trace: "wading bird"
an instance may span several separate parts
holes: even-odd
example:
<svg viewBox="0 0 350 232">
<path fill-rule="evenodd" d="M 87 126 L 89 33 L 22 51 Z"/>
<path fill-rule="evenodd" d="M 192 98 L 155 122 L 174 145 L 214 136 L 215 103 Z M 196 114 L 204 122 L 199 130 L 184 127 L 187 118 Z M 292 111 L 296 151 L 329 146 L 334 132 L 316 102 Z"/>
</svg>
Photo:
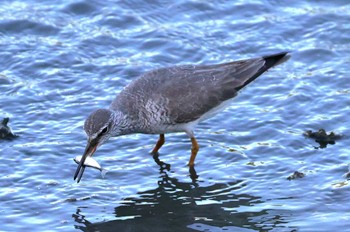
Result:
<svg viewBox="0 0 350 232">
<path fill-rule="evenodd" d="M 186 65 L 162 68 L 147 72 L 132 82 L 121 91 L 112 102 L 108 109 L 98 109 L 92 112 L 85 121 L 84 126 L 88 139 L 86 148 L 75 173 L 74 178 L 79 182 L 85 169 L 84 162 L 87 156 L 92 156 L 98 147 L 112 137 L 136 133 L 159 134 L 159 139 L 152 151 L 156 155 L 166 140 L 164 134 L 175 132 L 185 132 L 189 137 L 192 143 L 191 154 L 188 165 L 193 168 L 199 146 L 193 132 L 198 123 L 211 117 L 225 108 L 231 99 L 235 97 L 240 90 L 270 68 L 279 64 L 288 59 L 287 51 L 280 53 L 256 58 L 211 65 Z"/>
</svg>

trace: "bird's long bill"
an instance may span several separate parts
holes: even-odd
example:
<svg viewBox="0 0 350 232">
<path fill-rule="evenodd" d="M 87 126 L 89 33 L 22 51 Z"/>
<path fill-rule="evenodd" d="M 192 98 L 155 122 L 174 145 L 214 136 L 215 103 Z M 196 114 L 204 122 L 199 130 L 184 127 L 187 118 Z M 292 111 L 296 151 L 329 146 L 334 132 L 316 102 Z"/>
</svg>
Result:
<svg viewBox="0 0 350 232">
<path fill-rule="evenodd" d="M 78 184 L 79 183 L 83 175 L 85 168 L 84 162 L 88 156 L 92 156 L 93 154 L 96 150 L 98 143 L 94 140 L 90 141 L 88 141 L 88 142 L 83 155 L 79 163 L 74 176 L 74 180 L 78 179 L 77 180 Z"/>
</svg>

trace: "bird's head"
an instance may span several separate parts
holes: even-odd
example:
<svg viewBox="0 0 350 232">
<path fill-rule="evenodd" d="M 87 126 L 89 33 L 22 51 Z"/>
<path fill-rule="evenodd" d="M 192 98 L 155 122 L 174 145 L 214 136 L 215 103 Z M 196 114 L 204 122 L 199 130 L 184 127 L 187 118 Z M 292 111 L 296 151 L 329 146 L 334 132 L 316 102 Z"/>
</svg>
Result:
<svg viewBox="0 0 350 232">
<path fill-rule="evenodd" d="M 86 147 L 83 155 L 80 161 L 74 176 L 74 180 L 79 176 L 77 182 L 79 182 L 83 174 L 85 166 L 83 166 L 85 160 L 88 156 L 92 156 L 96 149 L 105 142 L 112 136 L 115 134 L 114 121 L 114 116 L 115 118 L 114 112 L 108 109 L 97 109 L 90 114 L 86 120 L 84 124 L 84 129 L 87 135 L 88 139 Z"/>
<path fill-rule="evenodd" d="M 114 117 L 113 111 L 112 111 L 108 109 L 97 109 L 91 113 L 85 121 L 84 125 L 84 129 L 86 134 L 88 138 L 88 144 L 96 145 L 97 147 L 108 140 L 113 134 L 114 120 L 113 121 Z"/>
</svg>

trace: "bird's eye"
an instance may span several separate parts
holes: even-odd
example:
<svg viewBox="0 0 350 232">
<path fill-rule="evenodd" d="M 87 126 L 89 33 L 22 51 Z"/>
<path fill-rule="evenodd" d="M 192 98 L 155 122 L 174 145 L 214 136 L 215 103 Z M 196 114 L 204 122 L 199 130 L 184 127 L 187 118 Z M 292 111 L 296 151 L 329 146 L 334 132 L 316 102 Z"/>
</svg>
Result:
<svg viewBox="0 0 350 232">
<path fill-rule="evenodd" d="M 107 133 L 108 129 L 106 126 L 101 132 L 100 135 L 104 135 L 103 134 Z"/>
</svg>

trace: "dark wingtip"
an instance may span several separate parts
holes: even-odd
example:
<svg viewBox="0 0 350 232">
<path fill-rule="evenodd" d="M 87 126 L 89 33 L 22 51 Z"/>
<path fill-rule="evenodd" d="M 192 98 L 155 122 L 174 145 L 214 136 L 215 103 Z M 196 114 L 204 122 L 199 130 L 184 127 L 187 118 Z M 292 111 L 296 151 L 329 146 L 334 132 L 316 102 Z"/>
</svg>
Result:
<svg viewBox="0 0 350 232">
<path fill-rule="evenodd" d="M 283 52 L 282 52 L 270 55 L 263 56 L 262 58 L 257 58 L 260 59 L 264 59 L 265 63 L 259 70 L 242 85 L 236 88 L 236 92 L 240 90 L 256 79 L 258 77 L 269 69 L 286 61 L 290 58 L 290 52 L 285 51 Z M 257 59 L 253 59 L 251 60 L 255 60 Z"/>
<path fill-rule="evenodd" d="M 291 56 L 289 51 L 284 51 L 286 52 L 282 52 L 271 55 L 263 56 L 263 58 L 265 61 L 266 62 L 264 66 L 265 70 L 266 70 L 272 67 L 280 64 L 288 60 Z"/>
</svg>

